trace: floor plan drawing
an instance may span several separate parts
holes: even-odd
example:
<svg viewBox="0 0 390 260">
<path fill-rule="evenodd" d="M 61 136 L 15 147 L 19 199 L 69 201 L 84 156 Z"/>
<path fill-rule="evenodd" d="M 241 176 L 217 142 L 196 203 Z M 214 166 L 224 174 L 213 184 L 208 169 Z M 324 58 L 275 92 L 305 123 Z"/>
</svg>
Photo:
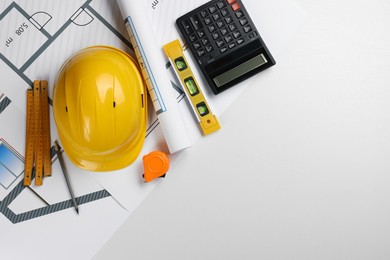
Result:
<svg viewBox="0 0 390 260">
<path fill-rule="evenodd" d="M 73 53 L 81 48 L 92 45 L 113 45 L 112 37 L 107 37 L 107 34 L 115 35 L 116 40 L 115 45 L 122 49 L 127 45 L 127 50 L 131 48 L 130 42 L 95 10 L 90 5 L 92 1 L 88 0 L 71 14 L 68 19 L 56 28 L 50 25 L 55 22 L 53 16 L 45 11 L 37 11 L 30 15 L 22 6 L 14 2 L 8 5 L 0 15 L 0 27 L 8 30 L 1 30 L 0 35 L 1 42 L 0 47 L 0 59 L 6 64 L 30 86 L 38 73 L 38 69 L 42 71 L 42 67 L 48 67 L 52 60 L 47 58 L 55 53 L 58 60 L 57 54 L 61 54 L 61 58 L 65 60 Z M 93 31 L 100 32 L 92 37 L 82 37 L 86 32 L 90 33 L 91 29 L 90 27 L 94 27 Z M 58 71 L 59 63 L 52 71 Z M 80 34 L 80 37 L 73 37 L 74 33 Z M 75 39 L 83 39 L 80 41 L 73 42 Z M 54 77 L 57 73 L 50 73 Z M 50 78 L 51 83 L 55 78 Z M 72 33 L 72 37 L 68 36 Z M 100 40 L 98 35 L 101 35 Z"/>
<path fill-rule="evenodd" d="M 0 113 L 5 117 L 6 109 L 12 101 L 7 95 L 11 96 L 17 106 L 12 110 L 20 110 L 16 120 L 24 121 L 24 100 L 25 90 L 32 86 L 33 80 L 39 77 L 49 78 L 49 82 L 53 84 L 55 73 L 58 69 L 59 63 L 54 66 L 48 57 L 53 56 L 53 52 L 60 53 L 64 62 L 75 50 L 91 45 L 113 45 L 112 38 L 116 39 L 115 45 L 120 48 L 130 49 L 132 44 L 90 5 L 92 1 L 88 0 L 74 10 L 68 8 L 64 11 L 72 14 L 61 23 L 57 22 L 56 26 L 51 25 L 57 17 L 46 10 L 38 10 L 31 14 L 23 7 L 23 3 L 12 2 L 0 12 L 0 25 L 1 29 L 0 36 L 0 59 L 3 64 L 2 68 L 8 68 L 24 82 L 24 84 L 15 84 L 3 89 L 8 94 L 0 93 Z M 12 202 L 23 190 L 22 177 L 24 170 L 23 146 L 21 145 L 17 148 L 13 148 L 3 137 L 0 132 L 0 186 L 3 195 L 0 204 L 0 212 L 13 223 L 24 221 L 54 212 L 72 207 L 70 200 L 59 201 L 54 204 L 20 214 L 14 214 L 8 207 Z M 87 27 L 94 27 L 103 37 L 82 38 L 85 40 L 74 42 L 71 47 L 64 48 L 64 42 L 68 42 L 69 34 L 77 33 L 82 34 L 92 29 Z M 76 198 L 79 204 L 85 204 L 111 195 L 104 189 L 85 194 Z M 24 137 L 24 133 L 22 136 L 12 136 L 9 142 Z M 52 153 L 53 163 L 55 163 L 54 153 Z M 54 68 L 48 73 L 47 68 Z M 157 124 L 153 123 L 152 130 Z M 40 73 L 45 70 L 45 75 Z M 106 34 L 111 34 L 108 38 Z"/>
</svg>

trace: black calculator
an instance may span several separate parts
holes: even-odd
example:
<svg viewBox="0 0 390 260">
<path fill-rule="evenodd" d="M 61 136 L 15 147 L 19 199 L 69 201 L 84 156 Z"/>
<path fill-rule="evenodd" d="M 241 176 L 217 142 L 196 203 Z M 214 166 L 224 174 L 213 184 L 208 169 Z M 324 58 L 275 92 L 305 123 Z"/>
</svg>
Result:
<svg viewBox="0 0 390 260">
<path fill-rule="evenodd" d="M 259 34 L 256 28 L 243 4 L 241 0 L 212 0 L 177 19 L 176 23 L 191 51 L 214 94 L 217 94 L 231 87 L 257 73 L 274 65 L 275 61 Z"/>
</svg>

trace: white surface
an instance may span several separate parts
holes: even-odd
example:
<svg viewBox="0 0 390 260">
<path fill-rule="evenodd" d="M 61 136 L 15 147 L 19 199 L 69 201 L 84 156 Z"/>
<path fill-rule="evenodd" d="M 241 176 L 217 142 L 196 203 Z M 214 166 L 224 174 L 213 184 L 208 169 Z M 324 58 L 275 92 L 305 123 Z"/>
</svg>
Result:
<svg viewBox="0 0 390 260">
<path fill-rule="evenodd" d="M 390 259 L 390 207 L 390 136 L 390 2 L 386 0 L 362 1 L 333 0 L 323 1 L 298 0 L 309 14 L 306 25 L 277 59 L 277 66 L 261 75 L 267 84 L 257 85 L 253 83 L 221 117 L 222 130 L 196 143 L 183 157 L 177 165 L 99 252 L 94 259 L 225 259 Z"/>
</svg>

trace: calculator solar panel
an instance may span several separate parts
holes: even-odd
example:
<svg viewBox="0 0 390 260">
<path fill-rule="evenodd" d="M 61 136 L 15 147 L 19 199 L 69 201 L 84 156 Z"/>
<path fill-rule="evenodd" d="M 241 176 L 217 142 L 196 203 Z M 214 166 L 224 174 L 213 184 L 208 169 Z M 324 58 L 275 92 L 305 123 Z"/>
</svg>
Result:
<svg viewBox="0 0 390 260">
<path fill-rule="evenodd" d="M 264 43 L 243 4 L 241 0 L 212 0 L 177 19 L 176 23 L 181 33 L 188 45 L 202 72 L 214 94 L 217 94 L 233 86 L 251 76 L 261 71 L 274 65 L 275 61 Z"/>
</svg>

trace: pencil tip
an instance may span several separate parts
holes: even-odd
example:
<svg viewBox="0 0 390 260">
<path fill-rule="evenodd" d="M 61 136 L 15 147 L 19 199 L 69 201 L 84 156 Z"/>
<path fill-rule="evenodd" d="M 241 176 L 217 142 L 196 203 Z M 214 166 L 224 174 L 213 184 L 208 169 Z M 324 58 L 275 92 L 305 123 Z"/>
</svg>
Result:
<svg viewBox="0 0 390 260">
<path fill-rule="evenodd" d="M 79 215 L 79 209 L 77 208 L 75 209 L 78 215 Z"/>
</svg>

